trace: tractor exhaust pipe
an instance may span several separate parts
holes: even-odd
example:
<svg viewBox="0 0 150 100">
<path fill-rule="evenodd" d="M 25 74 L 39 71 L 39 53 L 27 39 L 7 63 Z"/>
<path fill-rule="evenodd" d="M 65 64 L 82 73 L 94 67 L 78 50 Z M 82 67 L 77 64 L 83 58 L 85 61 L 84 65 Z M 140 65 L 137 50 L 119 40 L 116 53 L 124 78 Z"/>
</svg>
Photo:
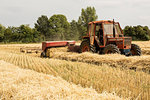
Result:
<svg viewBox="0 0 150 100">
<path fill-rule="evenodd" d="M 115 23 L 113 18 L 113 36 L 115 39 Z"/>
</svg>

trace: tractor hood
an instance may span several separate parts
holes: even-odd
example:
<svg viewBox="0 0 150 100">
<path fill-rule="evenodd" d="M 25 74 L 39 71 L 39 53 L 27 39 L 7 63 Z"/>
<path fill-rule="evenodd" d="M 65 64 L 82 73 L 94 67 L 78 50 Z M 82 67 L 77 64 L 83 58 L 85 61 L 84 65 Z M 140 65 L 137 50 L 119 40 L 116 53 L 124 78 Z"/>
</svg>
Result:
<svg viewBox="0 0 150 100">
<path fill-rule="evenodd" d="M 114 37 L 110 38 L 106 38 L 108 39 L 107 42 L 108 44 L 112 44 L 110 43 L 115 44 L 117 45 L 119 49 L 131 49 L 131 44 L 132 38 L 130 37 L 118 37 L 112 38 Z"/>
<path fill-rule="evenodd" d="M 130 41 L 133 39 L 130 37 L 108 37 L 108 39 L 107 37 L 108 41 L 122 41 L 126 40 L 127 42 L 127 40 Z"/>
</svg>

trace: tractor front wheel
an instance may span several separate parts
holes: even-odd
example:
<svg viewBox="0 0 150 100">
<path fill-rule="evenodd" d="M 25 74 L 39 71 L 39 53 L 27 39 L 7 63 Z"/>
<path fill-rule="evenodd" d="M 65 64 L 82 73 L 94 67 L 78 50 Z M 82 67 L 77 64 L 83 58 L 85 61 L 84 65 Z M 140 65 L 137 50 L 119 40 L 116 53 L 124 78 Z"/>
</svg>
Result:
<svg viewBox="0 0 150 100">
<path fill-rule="evenodd" d="M 90 44 L 88 40 L 84 40 L 84 42 L 83 40 L 80 46 L 80 53 L 85 52 L 91 51 L 90 50 Z"/>
<path fill-rule="evenodd" d="M 141 56 L 141 50 L 139 46 L 135 44 L 131 44 L 131 51 L 130 51 L 133 57 L 134 56 Z"/>
<path fill-rule="evenodd" d="M 90 45 L 90 51 L 94 53 L 98 52 L 97 51 L 95 45 Z"/>
<path fill-rule="evenodd" d="M 103 51 L 103 54 L 115 54 L 116 53 L 120 54 L 120 50 L 119 49 L 116 45 L 112 44 L 110 44 L 106 46 Z"/>
</svg>

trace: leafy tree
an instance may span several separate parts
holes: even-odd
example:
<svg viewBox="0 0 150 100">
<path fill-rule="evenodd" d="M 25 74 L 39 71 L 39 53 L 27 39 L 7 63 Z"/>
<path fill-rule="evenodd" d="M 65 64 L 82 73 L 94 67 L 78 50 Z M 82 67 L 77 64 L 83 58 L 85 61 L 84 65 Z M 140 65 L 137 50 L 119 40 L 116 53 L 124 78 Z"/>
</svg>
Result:
<svg viewBox="0 0 150 100">
<path fill-rule="evenodd" d="M 32 42 L 39 42 L 43 41 L 43 35 L 39 34 L 41 33 L 37 31 L 38 30 L 34 28 L 33 30 L 32 28 L 32 33 L 33 37 Z"/>
<path fill-rule="evenodd" d="M 30 28 L 29 25 L 20 25 L 20 27 L 9 27 L 5 30 L 4 35 L 5 35 L 4 40 L 5 43 L 14 42 L 28 43 L 33 42 L 40 42 L 42 40 L 41 37 L 40 33 L 34 28 L 35 29 Z"/>
<path fill-rule="evenodd" d="M 78 27 L 79 37 L 80 41 L 85 34 L 86 34 L 88 25 L 86 28 L 82 23 L 81 17 L 79 17 L 78 23 Z"/>
<path fill-rule="evenodd" d="M 82 8 L 81 17 L 80 15 L 79 20 L 83 21 L 82 22 L 81 24 L 86 27 L 87 27 L 89 22 L 97 20 L 98 16 L 96 15 L 96 11 L 94 7 L 88 7 L 85 9 Z"/>
<path fill-rule="evenodd" d="M 4 33 L 6 28 L 0 24 L 0 42 L 2 42 L 4 38 Z"/>
<path fill-rule="evenodd" d="M 18 40 L 24 43 L 36 42 L 40 42 L 41 41 L 40 37 L 41 39 L 40 33 L 35 29 L 30 28 L 29 25 L 21 25 L 19 28 L 19 32 L 18 30 L 19 34 L 20 39 L 19 37 L 20 40 Z"/>
<path fill-rule="evenodd" d="M 4 43 L 6 43 L 10 42 L 12 34 L 11 28 L 9 27 L 5 30 L 4 35 Z"/>
<path fill-rule="evenodd" d="M 73 19 L 71 23 L 70 21 L 70 39 L 74 40 L 78 40 L 79 38 L 79 34 L 77 24 L 78 23 L 74 20 Z"/>
<path fill-rule="evenodd" d="M 37 30 L 38 31 L 44 36 L 47 37 L 49 33 L 49 21 L 47 16 L 43 15 L 42 16 L 38 18 L 37 23 L 35 23 L 35 27 Z"/>
<path fill-rule="evenodd" d="M 78 25 L 79 33 L 81 34 L 80 38 L 81 37 L 86 34 L 88 26 L 88 23 L 92 21 L 96 21 L 98 17 L 96 13 L 96 11 L 94 7 L 87 7 L 86 9 L 82 9 L 81 14 L 81 15 L 78 20 Z"/>
<path fill-rule="evenodd" d="M 19 39 L 20 41 L 19 31 L 19 27 L 8 27 L 7 30 L 8 28 L 11 32 L 11 38 L 8 40 L 11 42 L 20 42 Z"/>
<path fill-rule="evenodd" d="M 137 26 L 132 26 L 134 27 L 130 26 L 126 26 L 124 29 L 124 34 L 127 36 L 131 36 L 133 40 L 149 40 L 150 38 L 150 31 L 147 26 L 143 26 L 145 27 L 139 25 Z"/>
<path fill-rule="evenodd" d="M 20 25 L 19 30 L 20 41 L 24 43 L 32 42 L 33 37 L 32 30 L 28 25 Z"/>
<path fill-rule="evenodd" d="M 42 37 L 40 33 L 41 32 L 38 32 L 36 28 L 33 28 L 33 29 L 28 26 L 30 25 L 20 25 L 20 27 L 11 27 L 5 28 L 4 26 L 0 25 L 0 42 L 8 43 L 13 42 L 20 42 L 25 43 L 36 42 L 40 42 L 42 41 Z"/>
<path fill-rule="evenodd" d="M 54 16 L 50 17 L 49 21 L 50 25 L 50 30 L 49 35 L 48 35 L 50 39 L 55 40 L 62 40 L 70 38 L 69 37 L 69 26 L 70 26 L 68 21 L 67 20 L 66 16 L 59 14 L 57 15 L 52 15 Z"/>
</svg>

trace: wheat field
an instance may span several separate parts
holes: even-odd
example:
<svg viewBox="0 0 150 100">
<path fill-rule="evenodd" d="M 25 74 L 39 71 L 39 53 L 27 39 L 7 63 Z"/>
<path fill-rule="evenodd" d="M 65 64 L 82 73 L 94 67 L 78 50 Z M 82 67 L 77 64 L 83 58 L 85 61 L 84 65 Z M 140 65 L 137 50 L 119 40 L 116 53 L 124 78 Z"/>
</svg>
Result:
<svg viewBox="0 0 150 100">
<path fill-rule="evenodd" d="M 106 100 L 112 100 L 114 99 L 121 100 L 123 99 L 119 97 L 114 94 L 106 93 L 108 92 L 103 92 L 102 94 L 98 94 L 96 91 L 91 88 L 84 88 L 79 85 L 74 85 L 73 83 L 69 83 L 61 78 L 59 77 L 55 77 L 51 75 L 48 75 L 29 70 L 21 69 L 18 67 L 12 64 L 7 63 L 1 60 L 0 63 L 0 96 L 1 100 L 10 100 L 8 99 L 17 100 L 22 100 L 26 99 L 35 100 L 47 100 L 45 99 L 54 100 L 62 100 L 60 99 L 67 100 L 71 100 L 69 99 L 76 100 L 85 100 L 90 99 L 97 100 L 101 99 Z"/>
<path fill-rule="evenodd" d="M 138 56 L 136 56 L 132 57 L 134 56 L 127 57 L 123 55 L 117 54 L 102 55 L 89 53 L 88 52 L 80 54 L 67 52 L 54 52 L 53 57 L 53 58 L 58 59 L 60 59 L 70 61 L 75 61 L 88 63 L 97 65 L 101 65 L 106 64 L 112 67 L 117 67 L 123 69 L 131 69 L 137 71 L 143 71 L 147 73 L 150 73 L 150 55 Z"/>
<path fill-rule="evenodd" d="M 134 42 L 137 44 L 142 48 L 143 55 L 139 57 L 126 57 L 123 55 L 101 55 L 89 53 L 85 53 L 79 54 L 77 53 L 67 52 L 67 48 L 60 48 L 58 49 L 54 48 L 53 51 L 53 56 L 51 59 L 47 58 L 39 58 L 40 54 L 28 54 L 20 53 L 19 48 L 21 47 L 28 46 L 33 47 L 37 46 L 41 47 L 41 45 L 39 44 L 18 44 L 0 45 L 0 60 L 2 60 L 8 63 L 10 63 L 23 69 L 28 69 L 33 70 L 37 72 L 55 76 L 56 77 L 60 77 L 68 82 L 71 82 L 77 85 L 81 84 L 80 85 L 85 88 L 90 88 L 91 87 L 96 90 L 99 94 L 103 93 L 105 91 L 108 93 L 114 93 L 121 98 L 133 99 L 142 100 L 149 100 L 150 98 L 150 74 L 149 76 L 150 65 L 149 60 L 150 62 L 150 57 L 149 53 L 144 53 L 143 50 L 148 50 L 145 52 L 149 52 L 149 46 L 150 48 L 149 41 L 147 42 Z"/>
</svg>

